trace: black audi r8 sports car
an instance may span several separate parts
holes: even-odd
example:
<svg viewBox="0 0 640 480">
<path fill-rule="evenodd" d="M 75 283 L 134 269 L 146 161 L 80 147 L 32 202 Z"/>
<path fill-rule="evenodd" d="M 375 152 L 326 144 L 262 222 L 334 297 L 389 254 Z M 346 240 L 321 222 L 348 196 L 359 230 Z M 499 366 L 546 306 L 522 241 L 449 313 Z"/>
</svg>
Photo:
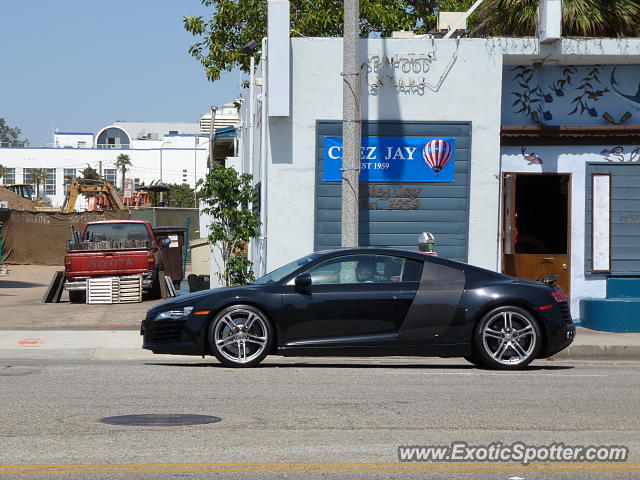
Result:
<svg viewBox="0 0 640 480">
<path fill-rule="evenodd" d="M 514 278 L 473 266 L 412 251 L 383 248 L 355 248 L 313 253 L 281 267 L 247 286 L 213 289 L 181 296 L 151 307 L 142 323 L 143 347 L 156 353 L 190 355 L 214 355 L 224 366 L 249 367 L 257 365 L 269 354 L 288 356 L 384 356 L 388 355 L 462 357 L 479 366 L 498 369 L 521 369 L 537 358 L 546 358 L 565 348 L 573 341 L 575 330 L 565 295 L 559 287 L 546 283 Z"/>
</svg>

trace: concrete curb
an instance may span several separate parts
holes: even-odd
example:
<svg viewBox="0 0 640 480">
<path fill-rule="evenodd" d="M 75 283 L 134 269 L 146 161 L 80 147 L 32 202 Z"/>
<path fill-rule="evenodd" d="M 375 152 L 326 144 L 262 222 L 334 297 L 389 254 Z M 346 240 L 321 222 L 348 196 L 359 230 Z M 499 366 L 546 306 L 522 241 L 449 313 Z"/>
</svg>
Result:
<svg viewBox="0 0 640 480">
<path fill-rule="evenodd" d="M 143 360 L 176 358 L 175 356 L 155 355 L 151 352 L 141 348 L 142 340 L 137 330 L 97 330 L 4 330 L 0 336 L 0 358 L 43 358 L 49 356 L 60 358 L 66 356 L 91 360 Z M 588 331 L 578 337 L 575 343 L 553 357 L 559 360 L 640 360 L 640 336 L 636 334 L 609 334 L 601 332 Z M 417 357 L 392 357 L 396 359 L 405 358 L 408 362 Z"/>
<path fill-rule="evenodd" d="M 554 357 L 560 359 L 591 360 L 640 360 L 640 346 L 634 345 L 571 345 L 571 346 L 555 355 Z"/>
</svg>

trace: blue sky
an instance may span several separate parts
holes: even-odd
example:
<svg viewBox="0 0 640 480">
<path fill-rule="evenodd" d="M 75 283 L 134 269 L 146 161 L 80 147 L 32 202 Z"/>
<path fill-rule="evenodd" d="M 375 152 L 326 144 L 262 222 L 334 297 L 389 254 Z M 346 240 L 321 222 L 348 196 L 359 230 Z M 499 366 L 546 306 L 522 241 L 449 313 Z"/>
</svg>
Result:
<svg viewBox="0 0 640 480">
<path fill-rule="evenodd" d="M 0 61 L 0 117 L 4 117 L 8 124 L 22 129 L 22 137 L 28 139 L 33 147 L 52 142 L 52 132 L 57 128 L 61 131 L 95 132 L 116 120 L 196 122 L 211 106 L 230 102 L 239 95 L 239 73 L 227 73 L 220 81 L 213 83 L 206 80 L 203 67 L 187 52 L 194 39 L 182 26 L 182 17 L 186 15 L 210 16 L 211 12 L 197 0 L 112 0 L 108 2 L 93 0 L 0 0 L 0 43 L 2 50 Z"/>
</svg>

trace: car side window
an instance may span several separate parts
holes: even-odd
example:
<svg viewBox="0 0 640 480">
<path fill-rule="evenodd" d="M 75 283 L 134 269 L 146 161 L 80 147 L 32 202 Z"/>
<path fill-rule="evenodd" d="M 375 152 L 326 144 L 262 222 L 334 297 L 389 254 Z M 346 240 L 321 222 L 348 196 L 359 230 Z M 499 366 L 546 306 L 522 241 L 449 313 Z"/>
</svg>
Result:
<svg viewBox="0 0 640 480">
<path fill-rule="evenodd" d="M 312 267 L 305 273 L 311 274 L 312 285 L 372 283 L 383 283 L 418 280 L 421 269 L 421 263 L 394 256 L 384 255 L 348 255 L 329 259 Z M 405 267 L 408 263 L 412 264 L 408 271 Z"/>
</svg>

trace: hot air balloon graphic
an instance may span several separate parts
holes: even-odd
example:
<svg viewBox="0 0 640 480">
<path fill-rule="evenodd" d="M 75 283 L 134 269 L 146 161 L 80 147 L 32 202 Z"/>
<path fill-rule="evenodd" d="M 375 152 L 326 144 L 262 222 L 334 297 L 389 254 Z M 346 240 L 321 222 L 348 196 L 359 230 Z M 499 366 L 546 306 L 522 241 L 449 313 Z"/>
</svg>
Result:
<svg viewBox="0 0 640 480">
<path fill-rule="evenodd" d="M 435 139 L 428 142 L 423 149 L 423 157 L 426 164 L 434 170 L 436 176 L 450 161 L 453 151 L 451 146 L 447 141 L 440 139 Z"/>
</svg>

